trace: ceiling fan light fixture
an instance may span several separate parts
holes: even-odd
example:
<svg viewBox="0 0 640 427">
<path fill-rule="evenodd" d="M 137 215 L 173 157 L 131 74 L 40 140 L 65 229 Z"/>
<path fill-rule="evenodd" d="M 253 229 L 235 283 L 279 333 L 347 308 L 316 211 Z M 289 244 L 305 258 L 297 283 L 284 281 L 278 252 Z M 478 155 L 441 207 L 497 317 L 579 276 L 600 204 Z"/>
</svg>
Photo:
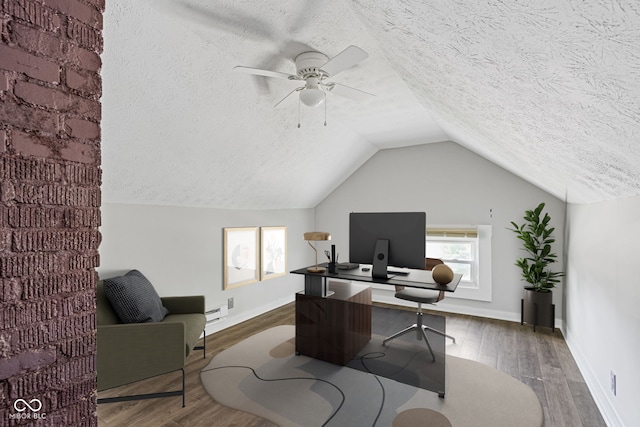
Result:
<svg viewBox="0 0 640 427">
<path fill-rule="evenodd" d="M 325 99 L 325 92 L 318 88 L 306 88 L 301 91 L 299 95 L 300 101 L 304 104 L 309 107 L 317 107 L 323 103 Z"/>
<path fill-rule="evenodd" d="M 238 71 L 259 76 L 284 79 L 304 82 L 304 86 L 294 89 L 274 106 L 276 107 L 295 92 L 299 92 L 299 101 L 298 105 L 303 104 L 311 108 L 316 108 L 324 103 L 326 112 L 326 92 L 332 92 L 338 95 L 358 101 L 366 100 L 373 95 L 366 92 L 333 82 L 328 80 L 344 70 L 352 67 L 368 57 L 367 53 L 355 46 L 351 45 L 335 56 L 330 59 L 320 52 L 314 51 L 303 52 L 295 57 L 296 74 L 289 74 L 276 71 L 265 70 L 241 66 L 233 67 Z"/>
</svg>

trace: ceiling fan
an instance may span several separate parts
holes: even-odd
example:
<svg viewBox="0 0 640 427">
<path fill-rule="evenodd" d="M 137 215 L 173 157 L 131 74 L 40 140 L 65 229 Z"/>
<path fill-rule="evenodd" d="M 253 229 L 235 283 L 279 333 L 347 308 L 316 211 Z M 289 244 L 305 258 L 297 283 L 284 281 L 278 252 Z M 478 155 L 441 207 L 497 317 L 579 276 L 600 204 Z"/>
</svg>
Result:
<svg viewBox="0 0 640 427">
<path fill-rule="evenodd" d="M 375 95 L 354 88 L 330 81 L 336 74 L 355 65 L 369 56 L 365 51 L 355 46 L 351 45 L 331 59 L 318 51 L 310 51 L 299 54 L 295 59 L 296 74 L 289 74 L 276 71 L 265 70 L 241 66 L 235 66 L 234 70 L 249 74 L 304 82 L 303 86 L 298 87 L 288 94 L 273 107 L 276 107 L 295 92 L 299 92 L 299 98 L 300 102 L 310 107 L 316 107 L 322 104 L 326 99 L 326 93 L 333 93 L 360 102 L 369 99 Z"/>
</svg>

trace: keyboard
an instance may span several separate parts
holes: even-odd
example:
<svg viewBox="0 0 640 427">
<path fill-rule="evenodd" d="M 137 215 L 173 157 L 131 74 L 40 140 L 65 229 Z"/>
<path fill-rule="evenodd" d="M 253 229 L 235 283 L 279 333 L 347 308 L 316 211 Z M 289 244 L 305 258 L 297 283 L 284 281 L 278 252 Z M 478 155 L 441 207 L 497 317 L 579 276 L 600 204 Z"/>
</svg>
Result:
<svg viewBox="0 0 640 427">
<path fill-rule="evenodd" d="M 338 263 L 338 266 L 337 266 L 339 270 L 350 270 L 354 269 L 359 268 L 359 264 L 355 263 Z"/>
</svg>

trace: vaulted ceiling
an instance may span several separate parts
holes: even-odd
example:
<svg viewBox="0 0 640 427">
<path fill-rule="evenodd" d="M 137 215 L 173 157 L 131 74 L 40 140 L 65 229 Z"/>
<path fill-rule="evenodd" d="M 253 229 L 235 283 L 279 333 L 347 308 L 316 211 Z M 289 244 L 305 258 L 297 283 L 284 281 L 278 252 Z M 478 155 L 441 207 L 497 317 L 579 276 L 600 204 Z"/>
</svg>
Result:
<svg viewBox="0 0 640 427">
<path fill-rule="evenodd" d="M 458 143 L 563 199 L 573 202 L 591 202 L 640 194 L 640 6 L 636 0 L 585 0 L 517 2 L 494 0 L 277 0 L 109 0 L 104 19 L 102 156 L 103 160 L 103 201 L 110 202 L 251 209 L 313 207 L 380 149 L 450 140 Z M 273 105 L 298 86 L 290 81 L 237 73 L 232 67 L 241 65 L 295 74 L 294 57 L 312 49 L 333 57 L 350 45 L 360 46 L 370 57 L 335 76 L 335 81 L 377 95 L 363 104 L 329 93 L 325 109 L 300 107 L 294 94 L 277 108 Z"/>
</svg>

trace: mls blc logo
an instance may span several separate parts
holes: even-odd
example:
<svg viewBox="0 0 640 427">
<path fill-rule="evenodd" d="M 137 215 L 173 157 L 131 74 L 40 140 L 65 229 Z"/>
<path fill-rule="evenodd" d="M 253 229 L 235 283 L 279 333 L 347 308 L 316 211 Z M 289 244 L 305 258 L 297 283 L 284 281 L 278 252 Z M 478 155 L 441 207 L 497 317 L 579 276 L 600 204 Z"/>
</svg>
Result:
<svg viewBox="0 0 640 427">
<path fill-rule="evenodd" d="M 28 401 L 24 399 L 20 398 L 15 400 L 13 406 L 17 413 L 9 414 L 9 418 L 16 419 L 46 419 L 46 413 L 40 413 L 43 405 L 40 399 L 35 398 Z M 28 408 L 30 412 L 26 412 Z"/>
</svg>

